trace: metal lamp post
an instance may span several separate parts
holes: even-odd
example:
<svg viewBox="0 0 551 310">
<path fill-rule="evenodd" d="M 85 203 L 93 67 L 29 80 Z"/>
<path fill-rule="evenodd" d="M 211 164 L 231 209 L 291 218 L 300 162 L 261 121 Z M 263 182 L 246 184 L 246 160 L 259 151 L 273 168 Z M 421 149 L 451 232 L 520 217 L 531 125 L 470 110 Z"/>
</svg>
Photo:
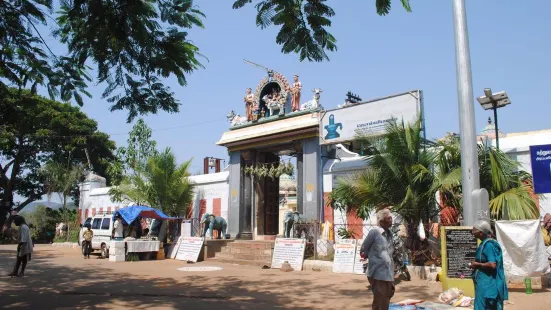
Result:
<svg viewBox="0 0 551 310">
<path fill-rule="evenodd" d="M 463 217 L 466 225 L 473 226 L 478 217 L 477 214 L 476 196 L 474 191 L 479 189 L 480 185 L 475 122 L 471 67 L 466 17 L 465 0 L 452 0 L 453 8 L 456 57 L 457 90 L 458 98 L 458 105 L 460 125 L 460 137 L 461 157 L 462 191 L 464 196 Z"/>
<path fill-rule="evenodd" d="M 493 110 L 494 114 L 495 129 L 496 135 L 496 148 L 499 149 L 499 129 L 498 124 L 497 109 L 505 106 L 511 104 L 511 102 L 507 95 L 505 91 L 503 91 L 496 93 L 492 93 L 491 88 L 484 88 L 484 94 L 486 95 L 477 98 L 477 100 L 480 104 L 484 110 Z"/>
</svg>

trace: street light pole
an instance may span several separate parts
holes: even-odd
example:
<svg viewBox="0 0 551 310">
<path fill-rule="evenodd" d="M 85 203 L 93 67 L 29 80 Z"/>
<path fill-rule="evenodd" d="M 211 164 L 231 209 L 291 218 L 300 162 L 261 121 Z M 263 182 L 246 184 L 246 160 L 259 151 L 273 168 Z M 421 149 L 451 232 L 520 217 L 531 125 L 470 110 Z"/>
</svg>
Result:
<svg viewBox="0 0 551 310">
<path fill-rule="evenodd" d="M 475 122 L 470 55 L 469 46 L 465 4 L 465 0 L 452 0 L 453 6 L 456 59 L 456 68 L 459 118 L 460 124 L 461 169 L 462 175 L 463 211 L 463 217 L 465 225 L 472 226 L 478 218 L 473 201 L 473 191 L 480 188 Z"/>
<path fill-rule="evenodd" d="M 496 143 L 496 147 L 499 151 L 500 148 L 499 143 L 499 131 L 498 122 L 497 111 L 498 105 L 497 107 L 497 103 L 494 99 L 494 101 L 492 101 L 492 105 L 493 109 L 495 126 Z"/>
</svg>

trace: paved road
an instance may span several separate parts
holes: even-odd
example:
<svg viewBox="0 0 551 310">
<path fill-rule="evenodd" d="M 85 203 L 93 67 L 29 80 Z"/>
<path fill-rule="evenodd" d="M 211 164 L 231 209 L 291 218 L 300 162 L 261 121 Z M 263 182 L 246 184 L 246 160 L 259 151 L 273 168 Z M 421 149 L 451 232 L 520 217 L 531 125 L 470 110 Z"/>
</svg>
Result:
<svg viewBox="0 0 551 310">
<path fill-rule="evenodd" d="M 192 266 L 214 266 L 208 263 L 188 264 L 174 260 L 114 263 L 96 258 L 88 260 L 82 259 L 77 249 L 42 246 L 35 246 L 35 255 L 29 265 L 26 278 L 6 278 L 14 264 L 15 246 L 0 246 L 0 307 L 7 309 L 125 309 L 130 307 L 138 309 L 331 309 L 369 309 L 372 296 L 367 287 L 365 276 L 346 275 L 309 271 L 285 273 L 277 270 L 263 270 L 257 267 L 216 264 L 223 270 L 208 272 L 181 272 L 178 268 Z M 440 285 L 419 281 L 399 283 L 394 301 L 410 298 L 417 298 L 434 301 L 440 291 Z M 528 296 L 518 293 L 511 293 L 513 305 L 506 305 L 507 310 L 526 309 L 526 301 L 530 306 L 530 310 L 547 309 L 551 302 L 551 292 L 541 292 Z"/>
</svg>

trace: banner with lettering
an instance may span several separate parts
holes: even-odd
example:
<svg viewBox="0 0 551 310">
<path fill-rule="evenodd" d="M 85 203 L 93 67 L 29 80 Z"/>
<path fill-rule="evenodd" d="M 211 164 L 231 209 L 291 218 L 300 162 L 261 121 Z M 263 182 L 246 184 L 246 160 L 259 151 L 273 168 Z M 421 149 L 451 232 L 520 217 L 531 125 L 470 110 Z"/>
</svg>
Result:
<svg viewBox="0 0 551 310">
<path fill-rule="evenodd" d="M 534 188 L 534 192 L 537 194 L 551 193 L 551 145 L 538 145 L 536 146 L 530 146 L 531 165 L 532 171 Z"/>
</svg>

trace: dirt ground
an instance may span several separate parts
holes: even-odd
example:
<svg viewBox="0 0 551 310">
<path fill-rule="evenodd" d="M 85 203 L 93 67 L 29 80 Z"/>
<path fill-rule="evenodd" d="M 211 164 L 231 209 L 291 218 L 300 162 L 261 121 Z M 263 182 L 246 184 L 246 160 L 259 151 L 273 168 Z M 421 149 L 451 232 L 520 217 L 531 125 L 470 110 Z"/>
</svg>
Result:
<svg viewBox="0 0 551 310">
<path fill-rule="evenodd" d="M 307 271 L 286 273 L 278 270 L 264 270 L 258 267 L 241 266 L 206 262 L 190 264 L 174 260 L 115 263 L 95 258 L 84 260 L 77 249 L 37 245 L 35 251 L 24 278 L 12 278 L 5 277 L 14 266 L 15 246 L 0 246 L 0 306 L 4 309 L 162 309 L 361 309 L 370 308 L 372 297 L 365 277 L 361 275 L 343 275 L 326 272 Z M 441 284 L 415 280 L 398 284 L 394 302 L 409 298 L 422 299 L 435 302 L 441 290 Z M 505 305 L 507 310 L 522 309 L 551 309 L 551 291 L 537 291 L 528 296 L 521 291 L 511 291 L 509 304 Z M 210 272 L 184 272 L 177 269 L 191 266 L 218 266 L 224 269 Z"/>
</svg>

